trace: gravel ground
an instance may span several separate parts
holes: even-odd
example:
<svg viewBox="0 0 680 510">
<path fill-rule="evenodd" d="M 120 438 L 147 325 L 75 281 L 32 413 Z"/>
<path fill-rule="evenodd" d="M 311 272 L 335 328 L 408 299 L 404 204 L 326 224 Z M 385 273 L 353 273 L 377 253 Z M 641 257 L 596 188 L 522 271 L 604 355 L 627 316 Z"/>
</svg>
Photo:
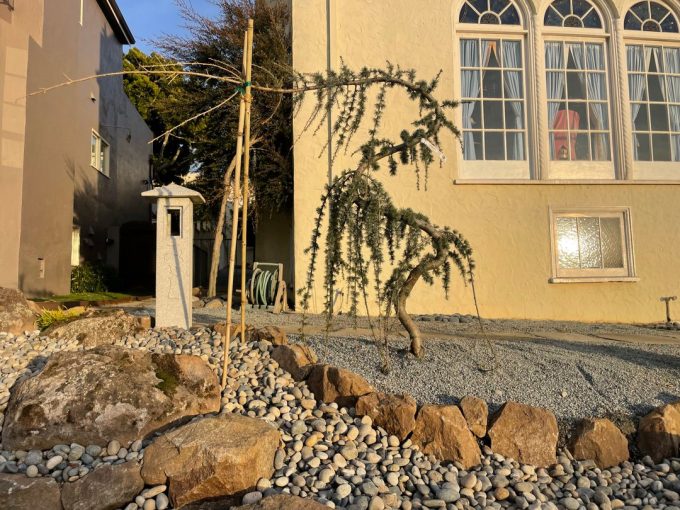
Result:
<svg viewBox="0 0 680 510">
<path fill-rule="evenodd" d="M 552 410 L 561 422 L 568 422 L 588 416 L 608 416 L 625 429 L 631 416 L 641 416 L 656 406 L 680 399 L 680 341 L 676 333 L 630 324 L 597 324 L 559 321 L 485 320 L 485 328 L 493 339 L 496 367 L 492 372 L 480 369 L 494 365 L 493 352 L 480 335 L 478 322 L 447 323 L 430 316 L 417 324 L 430 336 L 424 340 L 425 358 L 419 361 L 406 352 L 408 341 L 397 334 L 392 335 L 389 353 L 391 372 L 387 375 L 380 373 L 381 354 L 372 338 L 350 334 L 346 337 L 332 336 L 324 340 L 322 336 L 313 334 L 306 336 L 323 361 L 358 372 L 381 390 L 394 393 L 410 393 L 420 403 L 454 403 L 466 395 L 474 395 L 487 401 L 492 409 L 510 399 Z M 247 323 L 259 326 L 273 324 L 295 332 L 300 323 L 300 315 L 295 313 L 275 315 L 262 310 L 248 310 Z M 224 318 L 226 309 L 194 309 L 194 322 L 210 325 Z M 635 335 L 668 343 L 664 345 L 610 341 L 598 337 L 612 335 Z M 354 320 L 340 316 L 334 319 L 333 330 L 353 327 Z M 587 335 L 583 341 L 555 340 L 536 336 L 561 335 Z M 317 333 L 325 324 L 323 317 L 309 315 L 310 330 Z M 369 325 L 366 319 L 358 318 L 358 327 L 366 329 Z M 153 307 L 147 305 L 144 311 L 153 313 Z"/>
<path fill-rule="evenodd" d="M 405 340 L 393 341 L 390 347 L 391 372 L 386 376 L 380 372 L 381 360 L 379 350 L 372 340 L 357 338 L 330 338 L 326 340 L 313 336 L 309 340 L 323 361 L 358 372 L 382 390 L 394 393 L 406 392 L 412 395 L 421 403 L 454 403 L 466 395 L 474 395 L 487 401 L 493 409 L 509 399 L 550 409 L 560 418 L 568 421 L 589 416 L 609 416 L 616 418 L 633 414 L 640 415 L 659 405 L 680 399 L 680 347 L 669 345 L 630 345 L 605 341 L 589 343 L 526 339 L 519 341 L 495 341 L 497 368 L 487 372 L 480 370 L 480 364 L 492 364 L 491 352 L 483 341 L 466 339 L 452 340 L 429 339 L 425 343 L 425 357 L 421 361 L 406 352 L 409 343 Z"/>
</svg>

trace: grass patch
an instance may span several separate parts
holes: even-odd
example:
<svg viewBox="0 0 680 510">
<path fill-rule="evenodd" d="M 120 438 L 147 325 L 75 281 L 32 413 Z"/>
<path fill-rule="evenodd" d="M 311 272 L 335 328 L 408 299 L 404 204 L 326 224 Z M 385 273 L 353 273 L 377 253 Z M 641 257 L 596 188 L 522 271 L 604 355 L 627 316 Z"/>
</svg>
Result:
<svg viewBox="0 0 680 510">
<path fill-rule="evenodd" d="M 135 297 L 129 294 L 110 292 L 84 292 L 82 293 L 74 293 L 58 296 L 54 296 L 47 298 L 33 299 L 37 302 L 45 301 L 66 302 L 89 301 L 87 302 L 96 301 L 104 301 L 124 299 L 129 299 Z"/>
<path fill-rule="evenodd" d="M 65 310 L 59 309 L 57 310 L 43 310 L 38 317 L 37 322 L 37 326 L 42 330 L 44 330 L 51 326 L 59 323 L 66 322 L 78 317 L 84 313 L 84 309 L 79 309 Z"/>
</svg>

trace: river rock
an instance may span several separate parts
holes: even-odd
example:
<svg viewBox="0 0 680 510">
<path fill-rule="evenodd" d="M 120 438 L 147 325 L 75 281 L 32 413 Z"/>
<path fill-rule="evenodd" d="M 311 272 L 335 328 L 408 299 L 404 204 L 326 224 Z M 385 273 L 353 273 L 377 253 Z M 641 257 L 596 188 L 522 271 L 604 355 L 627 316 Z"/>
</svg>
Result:
<svg viewBox="0 0 680 510">
<path fill-rule="evenodd" d="M 662 406 L 652 411 L 641 419 L 638 428 L 637 443 L 638 447 L 643 455 L 649 455 L 655 462 L 659 462 L 665 458 L 679 457 L 680 453 L 680 401 Z"/>
<path fill-rule="evenodd" d="M 313 392 L 317 399 L 327 403 L 335 402 L 342 407 L 350 407 L 354 406 L 358 398 L 374 391 L 373 387 L 361 376 L 348 370 L 328 365 L 314 365 L 310 371 L 307 380 L 307 387 Z"/>
<path fill-rule="evenodd" d="M 302 498 L 285 494 L 280 494 L 265 498 L 256 503 L 233 508 L 235 510 L 326 510 L 328 507 L 311 499 Z"/>
<path fill-rule="evenodd" d="M 104 465 L 96 469 L 77 481 L 64 484 L 61 497 L 64 510 L 112 510 L 123 507 L 137 496 L 144 487 L 144 482 L 140 474 L 140 465 L 135 460 L 121 464 L 115 465 Z"/>
<path fill-rule="evenodd" d="M 366 415 L 371 417 L 374 423 L 383 428 L 390 434 L 394 435 L 403 441 L 413 430 L 415 426 L 415 417 L 417 409 L 417 404 L 414 398 L 407 394 L 395 395 L 375 392 L 359 397 L 356 403 L 356 412 L 358 416 Z"/>
<path fill-rule="evenodd" d="M 217 333 L 219 333 L 222 337 L 226 337 L 226 322 L 221 322 L 213 325 L 212 329 Z M 238 337 L 240 337 L 241 326 L 239 322 L 239 324 L 231 324 L 231 334 L 230 339 L 234 340 Z M 249 340 L 254 331 L 253 327 L 246 324 L 246 340 Z"/>
<path fill-rule="evenodd" d="M 35 376 L 18 383 L 13 387 L 5 416 L 5 422 L 2 433 L 2 445 L 9 449 L 50 449 L 56 444 L 105 444 L 114 439 L 127 444 L 175 421 L 194 415 L 218 411 L 220 407 L 220 388 L 216 375 L 201 358 L 189 355 L 154 354 L 112 346 L 103 346 L 82 352 L 60 352 L 51 356 L 43 370 Z"/>
<path fill-rule="evenodd" d="M 467 422 L 470 430 L 477 437 L 482 438 L 486 435 L 488 415 L 488 408 L 487 403 L 483 400 L 473 396 L 465 396 L 460 403 L 460 407 Z"/>
<path fill-rule="evenodd" d="M 148 485 L 168 484 L 170 497 L 173 507 L 179 507 L 201 500 L 233 495 L 254 490 L 259 479 L 271 477 L 274 470 L 274 459 L 280 440 L 280 432 L 262 420 L 234 414 L 199 419 L 160 436 L 145 450 L 142 476 Z"/>
<path fill-rule="evenodd" d="M 307 377 L 312 366 L 318 362 L 318 358 L 312 349 L 305 345 L 297 344 L 291 345 L 281 345 L 274 348 L 271 353 L 271 358 L 275 360 L 283 370 L 288 371 L 296 381 L 302 381 Z"/>
<path fill-rule="evenodd" d="M 553 413 L 548 410 L 514 402 L 506 402 L 493 416 L 488 432 L 491 443 L 491 449 L 496 453 L 513 459 L 524 464 L 529 464 L 540 467 L 546 467 L 556 462 L 556 452 L 558 437 L 558 430 L 557 421 Z"/>
<path fill-rule="evenodd" d="M 624 434 L 608 419 L 594 419 L 590 418 L 583 420 L 578 424 L 572 437 L 570 450 L 576 460 L 592 460 L 602 469 L 610 468 L 629 459 L 628 442 Z"/>
<path fill-rule="evenodd" d="M 21 334 L 25 331 L 33 331 L 37 329 L 36 324 L 36 316 L 32 310 L 30 305 L 20 290 L 6 288 L 0 287 L 0 332 L 6 332 L 17 335 Z"/>
<path fill-rule="evenodd" d="M 269 342 L 275 346 L 288 345 L 288 340 L 285 332 L 282 328 L 274 326 L 267 326 L 257 329 L 255 332 L 254 340 L 259 341 L 264 340 Z"/>
<path fill-rule="evenodd" d="M 135 334 L 146 326 L 145 317 L 137 317 L 120 311 L 96 312 L 90 316 L 82 316 L 72 321 L 54 325 L 43 332 L 51 338 L 61 339 L 67 341 L 76 340 L 86 348 L 90 348 L 105 345 L 113 345 L 126 336 Z"/>
<path fill-rule="evenodd" d="M 21 510 L 62 510 L 59 486 L 55 480 L 51 478 L 28 478 L 22 474 L 0 474 L 0 508 L 4 509 Z"/>
<path fill-rule="evenodd" d="M 457 461 L 467 469 L 480 463 L 481 457 L 480 449 L 473 435 L 468 428 L 467 423 L 458 407 L 449 405 L 433 405 L 429 404 L 423 406 L 418 413 L 413 433 L 411 439 L 415 445 L 419 445 L 424 454 L 431 454 L 441 461 Z"/>
</svg>

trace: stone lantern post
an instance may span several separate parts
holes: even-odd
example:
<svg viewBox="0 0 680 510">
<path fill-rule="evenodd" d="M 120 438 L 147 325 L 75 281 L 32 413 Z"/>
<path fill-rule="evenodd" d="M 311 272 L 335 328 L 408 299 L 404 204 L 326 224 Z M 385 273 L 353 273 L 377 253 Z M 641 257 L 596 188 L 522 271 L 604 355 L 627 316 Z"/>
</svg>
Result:
<svg viewBox="0 0 680 510">
<path fill-rule="evenodd" d="M 157 208 L 156 279 L 156 308 L 155 327 L 177 327 L 188 329 L 192 326 L 193 242 L 194 227 L 193 222 L 193 205 L 206 202 L 199 192 L 174 184 L 158 187 L 142 193 L 142 197 L 156 200 Z"/>
</svg>

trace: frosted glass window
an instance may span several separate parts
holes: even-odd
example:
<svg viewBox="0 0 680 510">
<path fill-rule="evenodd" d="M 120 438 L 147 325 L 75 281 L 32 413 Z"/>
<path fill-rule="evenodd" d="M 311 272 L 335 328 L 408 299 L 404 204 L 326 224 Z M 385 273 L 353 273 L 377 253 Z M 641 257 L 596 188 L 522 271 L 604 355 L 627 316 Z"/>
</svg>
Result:
<svg viewBox="0 0 680 510">
<path fill-rule="evenodd" d="M 561 214 L 554 216 L 555 248 L 555 256 L 557 268 L 557 276 L 582 276 L 586 277 L 611 275 L 628 276 L 628 242 L 625 224 L 626 212 L 604 214 L 600 216 L 580 214 Z"/>
</svg>

